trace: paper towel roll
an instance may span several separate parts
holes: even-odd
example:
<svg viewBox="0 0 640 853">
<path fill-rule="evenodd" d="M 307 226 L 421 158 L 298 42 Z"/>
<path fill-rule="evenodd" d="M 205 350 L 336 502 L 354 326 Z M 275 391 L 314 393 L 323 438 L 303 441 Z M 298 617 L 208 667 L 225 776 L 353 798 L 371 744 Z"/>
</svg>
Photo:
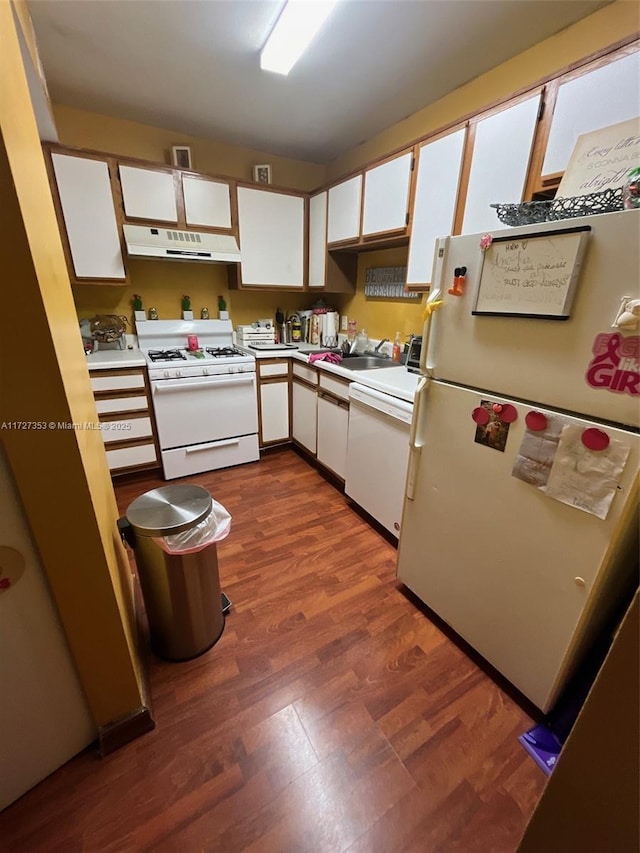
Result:
<svg viewBox="0 0 640 853">
<path fill-rule="evenodd" d="M 323 344 L 326 346 L 337 346 L 338 321 L 338 316 L 337 312 L 327 312 L 324 316 L 323 339 Z"/>
</svg>

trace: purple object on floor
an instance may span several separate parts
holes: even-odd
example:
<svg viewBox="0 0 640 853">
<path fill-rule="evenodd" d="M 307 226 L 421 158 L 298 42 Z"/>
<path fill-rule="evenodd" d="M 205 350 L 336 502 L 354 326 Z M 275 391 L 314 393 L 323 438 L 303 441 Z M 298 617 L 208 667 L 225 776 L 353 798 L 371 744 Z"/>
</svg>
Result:
<svg viewBox="0 0 640 853">
<path fill-rule="evenodd" d="M 548 776 L 551 773 L 557 761 L 562 745 L 553 733 L 543 724 L 539 724 L 517 738 L 525 749 Z"/>
</svg>

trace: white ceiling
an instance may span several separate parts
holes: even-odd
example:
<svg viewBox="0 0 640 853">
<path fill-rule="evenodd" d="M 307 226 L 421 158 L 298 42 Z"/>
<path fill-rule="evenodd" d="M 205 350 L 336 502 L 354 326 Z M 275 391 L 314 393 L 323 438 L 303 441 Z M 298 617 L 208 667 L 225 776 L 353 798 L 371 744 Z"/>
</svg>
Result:
<svg viewBox="0 0 640 853">
<path fill-rule="evenodd" d="M 259 52 L 279 12 L 282 0 L 28 0 L 52 101 L 189 134 L 244 145 L 274 154 L 325 163 L 493 67 L 611 2 L 607 0 L 341 0 L 310 48 L 286 78 L 259 70 Z"/>
</svg>

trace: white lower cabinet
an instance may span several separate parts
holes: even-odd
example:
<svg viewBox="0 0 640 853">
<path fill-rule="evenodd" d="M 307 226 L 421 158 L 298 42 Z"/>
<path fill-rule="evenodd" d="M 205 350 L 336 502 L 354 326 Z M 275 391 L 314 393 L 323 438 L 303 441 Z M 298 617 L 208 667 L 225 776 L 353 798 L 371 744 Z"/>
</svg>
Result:
<svg viewBox="0 0 640 853">
<path fill-rule="evenodd" d="M 290 420 L 290 402 L 289 381 L 290 364 L 288 359 L 266 360 L 259 359 L 257 363 L 259 404 L 259 447 L 290 441 L 291 437 Z"/>
<path fill-rule="evenodd" d="M 292 435 L 293 439 L 311 453 L 315 455 L 317 447 L 317 394 L 315 389 L 293 379 L 292 386 Z"/>
<path fill-rule="evenodd" d="M 112 474 L 140 469 L 154 468 L 159 465 L 156 434 L 148 391 L 145 368 L 95 370 L 90 373 L 90 380 L 95 399 L 109 467 Z"/>
<path fill-rule="evenodd" d="M 274 383 L 260 384 L 260 445 L 263 446 L 270 443 L 289 440 L 290 433 L 289 424 L 289 394 L 288 381 Z"/>
<path fill-rule="evenodd" d="M 343 480 L 346 478 L 346 463 L 349 411 L 348 403 L 324 392 L 319 390 L 317 402 L 317 460 Z"/>
</svg>

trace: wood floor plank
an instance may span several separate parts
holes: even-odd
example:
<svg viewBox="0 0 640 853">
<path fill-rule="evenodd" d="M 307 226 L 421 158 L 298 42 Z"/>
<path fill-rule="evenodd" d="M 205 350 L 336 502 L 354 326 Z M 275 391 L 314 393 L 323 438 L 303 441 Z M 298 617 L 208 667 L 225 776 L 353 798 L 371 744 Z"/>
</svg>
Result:
<svg viewBox="0 0 640 853">
<path fill-rule="evenodd" d="M 231 534 L 217 545 L 221 584 L 233 603 L 220 641 L 202 657 L 180 664 L 152 660 L 150 678 L 157 729 L 102 760 L 85 750 L 0 814 L 0 849 L 16 853 L 201 853 L 325 853 L 401 853 L 511 853 L 544 786 L 545 777 L 516 740 L 532 724 L 527 714 L 416 606 L 395 578 L 396 548 L 360 516 L 341 493 L 290 449 L 265 456 L 260 462 L 185 479 L 205 487 L 232 514 Z M 117 485 L 116 496 L 121 513 L 138 495 L 166 483 L 155 477 Z"/>
</svg>

